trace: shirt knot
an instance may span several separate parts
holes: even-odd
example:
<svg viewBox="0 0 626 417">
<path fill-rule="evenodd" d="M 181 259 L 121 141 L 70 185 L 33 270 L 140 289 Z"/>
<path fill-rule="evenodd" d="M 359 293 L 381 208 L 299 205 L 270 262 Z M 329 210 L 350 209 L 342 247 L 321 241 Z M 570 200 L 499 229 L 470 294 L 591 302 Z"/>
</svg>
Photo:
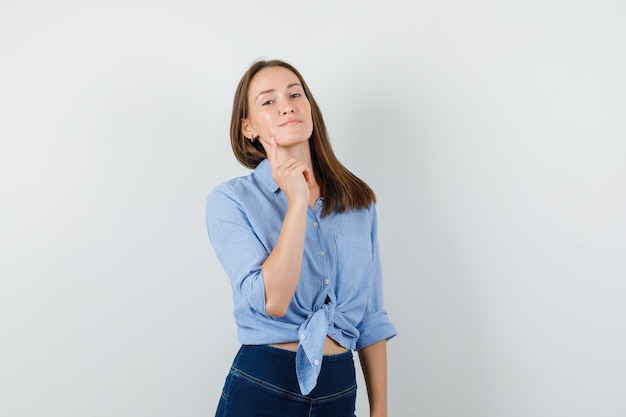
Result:
<svg viewBox="0 0 626 417">
<path fill-rule="evenodd" d="M 296 371 L 301 391 L 303 395 L 309 394 L 317 384 L 317 380 L 321 369 L 324 347 L 329 327 L 333 325 L 334 320 L 335 310 L 334 303 L 326 303 L 319 308 L 301 324 L 299 331 L 299 346 L 296 355 Z"/>
</svg>

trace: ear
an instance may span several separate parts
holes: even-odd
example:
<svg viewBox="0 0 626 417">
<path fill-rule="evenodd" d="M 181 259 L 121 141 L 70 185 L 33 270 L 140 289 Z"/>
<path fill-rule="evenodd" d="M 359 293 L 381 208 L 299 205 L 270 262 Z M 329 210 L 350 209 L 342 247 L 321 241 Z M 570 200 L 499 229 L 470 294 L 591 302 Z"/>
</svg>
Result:
<svg viewBox="0 0 626 417">
<path fill-rule="evenodd" d="M 253 128 L 252 127 L 250 122 L 249 119 L 245 118 L 246 119 L 241 119 L 240 128 L 244 136 L 249 139 L 255 137 L 256 135 Z"/>
</svg>

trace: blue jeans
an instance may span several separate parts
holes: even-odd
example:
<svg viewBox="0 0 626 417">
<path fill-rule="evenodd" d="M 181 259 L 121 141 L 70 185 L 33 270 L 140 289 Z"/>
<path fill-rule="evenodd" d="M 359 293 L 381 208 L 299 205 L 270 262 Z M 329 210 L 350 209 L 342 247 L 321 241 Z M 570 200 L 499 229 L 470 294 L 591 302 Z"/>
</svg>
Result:
<svg viewBox="0 0 626 417">
<path fill-rule="evenodd" d="M 295 370 L 295 352 L 280 349 L 265 345 L 243 345 L 236 356 L 226 380 L 216 413 L 216 417 L 355 417 L 356 379 L 354 363 L 351 350 L 341 354 L 324 356 L 317 385 L 311 393 L 305 396 L 300 393 Z"/>
</svg>

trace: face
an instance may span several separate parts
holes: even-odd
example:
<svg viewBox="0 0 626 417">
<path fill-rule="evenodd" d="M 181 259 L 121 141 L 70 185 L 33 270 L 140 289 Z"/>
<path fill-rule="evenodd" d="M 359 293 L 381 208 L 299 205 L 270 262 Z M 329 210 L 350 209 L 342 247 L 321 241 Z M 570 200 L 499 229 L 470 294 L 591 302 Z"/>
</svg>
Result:
<svg viewBox="0 0 626 417">
<path fill-rule="evenodd" d="M 279 67 L 266 67 L 255 74 L 250 83 L 248 100 L 249 110 L 249 117 L 242 120 L 241 128 L 246 138 L 254 137 L 268 144 L 274 138 L 279 146 L 290 146 L 300 143 L 307 142 L 312 134 L 313 126 L 311 111 L 311 107 L 300 81 L 296 75 L 287 68 Z"/>
</svg>

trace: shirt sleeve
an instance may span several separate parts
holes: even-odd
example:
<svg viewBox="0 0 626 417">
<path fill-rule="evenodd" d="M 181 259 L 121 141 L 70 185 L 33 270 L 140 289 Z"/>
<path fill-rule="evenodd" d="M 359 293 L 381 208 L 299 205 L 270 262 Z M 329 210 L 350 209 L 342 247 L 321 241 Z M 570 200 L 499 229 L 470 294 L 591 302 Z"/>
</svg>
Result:
<svg viewBox="0 0 626 417">
<path fill-rule="evenodd" d="M 228 191 L 225 185 L 212 191 L 207 198 L 206 207 L 206 225 L 209 238 L 217 258 L 230 280 L 236 304 L 243 299 L 253 309 L 266 315 L 264 282 L 261 271 L 262 264 L 268 257 L 268 252 L 256 235 L 241 204 Z"/>
<path fill-rule="evenodd" d="M 372 205 L 371 212 L 372 263 L 369 292 L 367 303 L 363 318 L 357 327 L 360 333 L 356 346 L 357 350 L 364 348 L 382 340 L 388 340 L 395 336 L 397 332 L 394 326 L 389 319 L 386 311 L 383 307 L 383 294 L 382 269 L 379 251 L 377 224 L 377 217 L 375 205 Z"/>
</svg>

